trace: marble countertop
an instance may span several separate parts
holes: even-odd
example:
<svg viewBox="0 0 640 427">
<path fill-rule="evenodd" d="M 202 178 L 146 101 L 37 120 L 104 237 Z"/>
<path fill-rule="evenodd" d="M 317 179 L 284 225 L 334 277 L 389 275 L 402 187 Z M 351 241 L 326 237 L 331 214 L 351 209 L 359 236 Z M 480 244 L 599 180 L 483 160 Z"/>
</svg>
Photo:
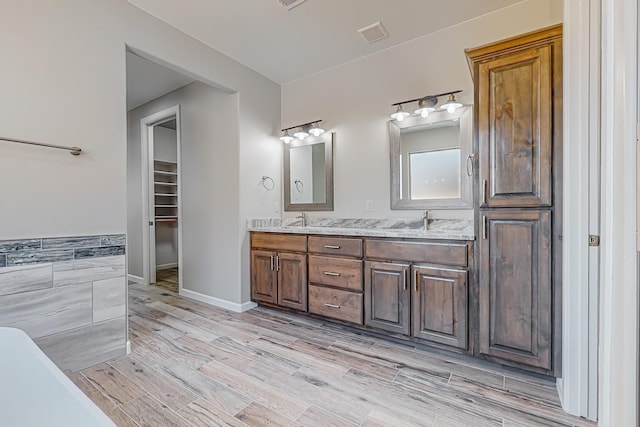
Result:
<svg viewBox="0 0 640 427">
<path fill-rule="evenodd" d="M 423 229 L 423 221 L 419 219 L 402 219 L 398 218 L 388 219 L 352 218 L 348 219 L 324 218 L 307 218 L 307 223 L 303 228 L 301 219 L 293 218 L 264 218 L 247 220 L 247 227 L 249 231 L 301 234 L 335 235 L 352 236 L 377 237 L 455 240 L 475 240 L 473 221 L 464 219 L 430 219 L 427 231 Z"/>
</svg>

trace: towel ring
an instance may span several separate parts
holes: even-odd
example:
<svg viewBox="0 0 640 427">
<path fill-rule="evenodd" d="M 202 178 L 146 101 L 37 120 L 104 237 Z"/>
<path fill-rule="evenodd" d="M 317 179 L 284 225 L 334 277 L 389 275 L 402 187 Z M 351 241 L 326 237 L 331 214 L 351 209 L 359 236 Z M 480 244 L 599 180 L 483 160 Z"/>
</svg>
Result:
<svg viewBox="0 0 640 427">
<path fill-rule="evenodd" d="M 297 192 L 302 193 L 304 190 L 304 185 L 301 180 L 297 179 L 293 181 Z"/>
<path fill-rule="evenodd" d="M 268 191 L 269 191 L 273 190 L 275 186 L 275 182 L 274 181 L 271 177 L 267 176 L 262 176 L 261 185 Z M 269 183 L 270 181 L 270 185 Z"/>
</svg>

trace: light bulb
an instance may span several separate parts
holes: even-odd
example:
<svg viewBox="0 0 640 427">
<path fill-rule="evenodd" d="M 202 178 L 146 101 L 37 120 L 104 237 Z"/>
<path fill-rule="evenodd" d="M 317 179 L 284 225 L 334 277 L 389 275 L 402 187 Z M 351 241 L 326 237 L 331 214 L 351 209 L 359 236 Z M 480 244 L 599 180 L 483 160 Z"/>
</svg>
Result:
<svg viewBox="0 0 640 427">
<path fill-rule="evenodd" d="M 399 121 L 403 121 L 405 117 L 411 116 L 409 115 L 411 114 L 407 112 L 401 107 L 403 106 L 399 104 L 396 111 L 392 114 L 390 116 L 391 118 L 396 120 Z"/>
<path fill-rule="evenodd" d="M 325 130 L 319 127 L 317 123 L 316 122 L 309 130 L 309 134 L 310 132 L 313 136 L 317 137 L 323 133 L 325 132 Z"/>
<path fill-rule="evenodd" d="M 301 128 L 300 129 L 300 130 L 295 133 L 294 134 L 295 137 L 302 141 L 303 140 L 308 136 L 310 135 Z"/>
<path fill-rule="evenodd" d="M 423 108 L 420 113 L 421 117 L 425 118 L 429 116 L 429 112 L 430 113 L 428 109 L 424 108 Z"/>
<path fill-rule="evenodd" d="M 289 144 L 294 138 L 289 135 L 288 130 L 285 130 L 284 135 L 279 139 L 282 141 L 286 144 Z"/>
<path fill-rule="evenodd" d="M 460 102 L 456 101 L 454 94 L 450 94 L 447 102 L 441 106 L 442 109 L 446 109 L 449 113 L 453 113 L 458 108 L 462 107 L 462 105 Z"/>
</svg>

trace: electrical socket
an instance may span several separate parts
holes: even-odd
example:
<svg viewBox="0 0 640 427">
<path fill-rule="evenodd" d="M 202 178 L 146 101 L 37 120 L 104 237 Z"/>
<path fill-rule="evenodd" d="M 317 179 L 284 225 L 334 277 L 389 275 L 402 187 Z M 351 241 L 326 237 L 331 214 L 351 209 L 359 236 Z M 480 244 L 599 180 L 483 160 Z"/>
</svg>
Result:
<svg viewBox="0 0 640 427">
<path fill-rule="evenodd" d="M 373 200 L 366 200 L 366 211 L 368 211 L 370 212 L 374 210 L 373 205 Z"/>
</svg>

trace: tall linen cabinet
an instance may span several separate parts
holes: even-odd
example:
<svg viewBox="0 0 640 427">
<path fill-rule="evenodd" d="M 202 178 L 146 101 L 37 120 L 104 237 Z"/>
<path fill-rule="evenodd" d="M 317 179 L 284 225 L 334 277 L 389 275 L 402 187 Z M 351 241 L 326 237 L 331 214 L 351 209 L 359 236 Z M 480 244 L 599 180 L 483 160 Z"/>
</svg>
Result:
<svg viewBox="0 0 640 427">
<path fill-rule="evenodd" d="M 551 27 L 466 51 L 474 81 L 475 113 L 475 150 L 477 154 L 476 183 L 476 209 L 478 244 L 478 299 L 479 303 L 478 350 L 483 357 L 503 364 L 515 366 L 545 374 L 559 376 L 561 365 L 561 308 L 562 170 L 562 25 Z"/>
</svg>

